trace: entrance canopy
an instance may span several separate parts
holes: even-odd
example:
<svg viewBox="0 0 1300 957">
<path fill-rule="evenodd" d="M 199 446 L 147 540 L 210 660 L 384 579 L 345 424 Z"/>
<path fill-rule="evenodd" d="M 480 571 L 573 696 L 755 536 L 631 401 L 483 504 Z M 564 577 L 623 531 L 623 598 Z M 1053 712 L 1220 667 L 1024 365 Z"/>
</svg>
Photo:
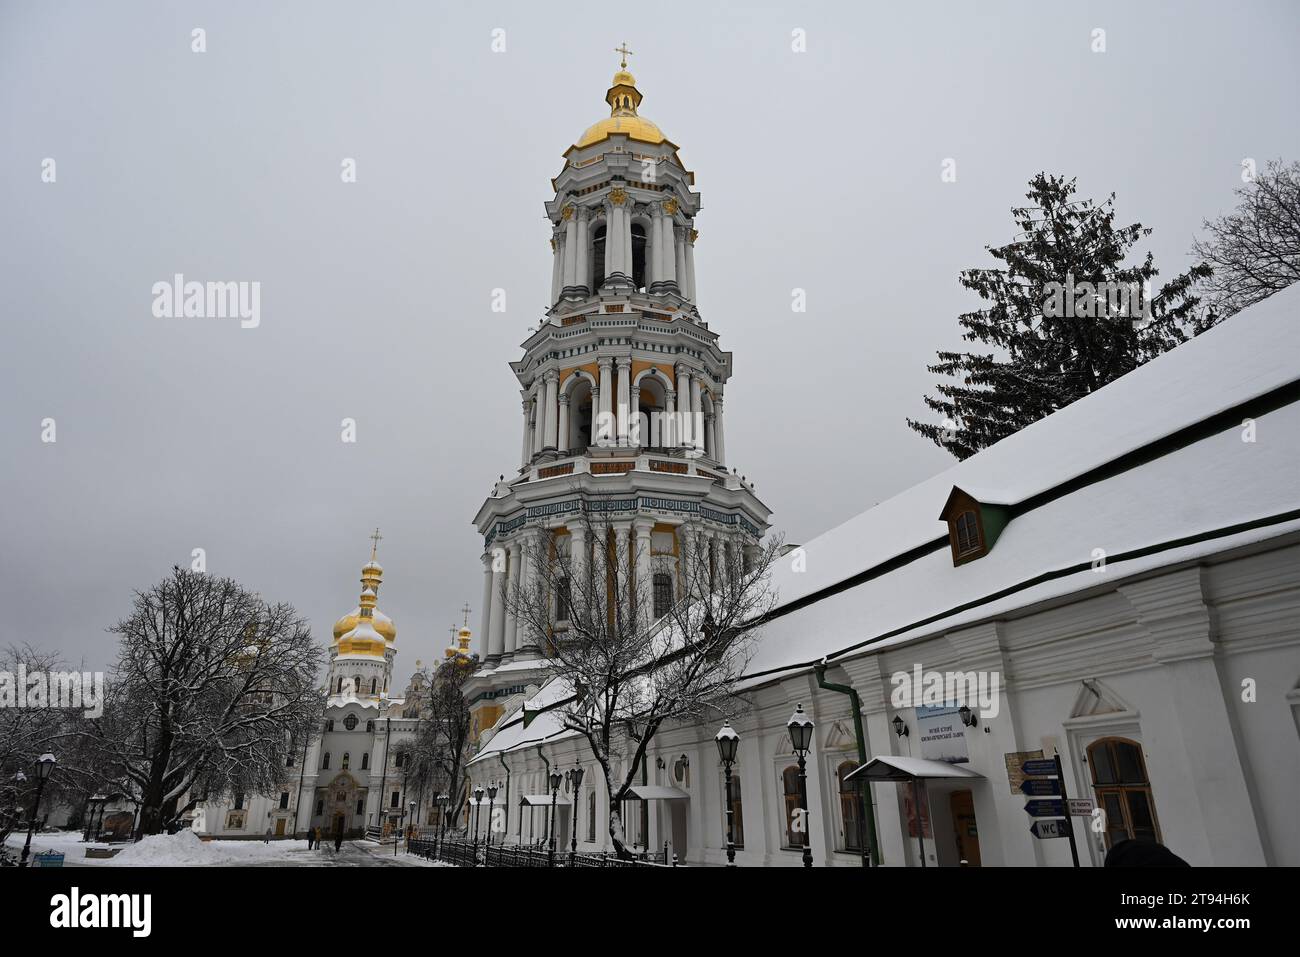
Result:
<svg viewBox="0 0 1300 957">
<path fill-rule="evenodd" d="M 870 781 L 889 781 L 898 782 L 942 778 L 983 778 L 980 774 L 960 765 L 929 759 L 888 755 L 876 757 L 845 776 L 844 780 L 858 778 Z"/>
<path fill-rule="evenodd" d="M 629 788 L 628 793 L 628 798 L 634 800 L 689 800 L 689 794 L 681 789 L 669 786 L 647 785 L 637 785 Z"/>
<path fill-rule="evenodd" d="M 552 803 L 552 796 L 549 794 L 526 794 L 520 796 L 520 806 L 542 806 L 549 807 Z M 571 803 L 568 797 L 562 794 L 557 794 L 555 798 L 555 804 L 558 806 L 569 806 Z"/>
</svg>

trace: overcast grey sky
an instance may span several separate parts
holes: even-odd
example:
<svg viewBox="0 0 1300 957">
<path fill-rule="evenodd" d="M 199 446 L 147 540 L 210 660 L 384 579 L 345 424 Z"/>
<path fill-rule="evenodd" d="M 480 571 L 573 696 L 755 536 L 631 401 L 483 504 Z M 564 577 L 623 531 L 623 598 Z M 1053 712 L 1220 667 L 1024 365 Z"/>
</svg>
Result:
<svg viewBox="0 0 1300 957">
<path fill-rule="evenodd" d="M 0 449 L 0 596 L 11 640 L 27 640 L 102 667 L 116 651 L 104 629 L 127 611 L 131 594 L 204 547 L 210 569 L 301 608 L 325 642 L 333 620 L 353 607 L 371 528 L 382 527 L 383 608 L 398 623 L 399 675 L 441 653 L 460 605 L 481 595 L 480 541 L 470 521 L 495 478 L 515 466 L 521 437 L 518 387 L 506 365 L 547 305 L 551 264 L 542 207 L 567 147 L 608 110 L 602 99 L 626 39 L 647 115 L 676 143 L 704 198 L 696 263 L 701 310 L 736 360 L 728 395 L 728 449 L 791 541 L 802 541 L 943 468 L 951 459 L 904 426 L 935 379 L 924 370 L 936 349 L 960 345 L 956 316 L 974 301 L 956 282 L 959 269 L 992 262 L 982 248 L 1011 238 L 1010 209 L 1039 169 L 1078 177 L 1083 195 L 1118 194 L 1119 218 L 1155 227 L 1149 243 L 1166 278 L 1182 270 L 1201 219 L 1230 209 L 1243 158 L 1300 157 L 1300 7 L 1293 3 L 654 3 L 439 3 L 2 3 L 0 7 Z M 154 318 L 151 286 L 180 272 L 190 279 L 261 282 L 261 324 Z M 357 419 L 358 443 L 340 442 L 342 418 Z M 807 289 L 808 312 L 790 312 L 794 287 Z M 358 182 L 340 182 L 343 158 L 356 158 Z M 490 311 L 492 289 L 506 289 L 508 312 Z M 1106 29 L 1106 53 L 1090 52 L 1091 30 Z M 190 52 L 193 28 L 206 30 L 207 53 Z M 41 443 L 42 419 L 56 419 L 57 442 Z M 957 182 L 940 182 L 944 159 L 956 159 Z M 791 52 L 794 29 L 806 30 L 807 53 Z M 44 159 L 56 160 L 57 182 L 41 182 Z M 506 52 L 491 51 L 493 29 L 505 29 Z"/>
</svg>

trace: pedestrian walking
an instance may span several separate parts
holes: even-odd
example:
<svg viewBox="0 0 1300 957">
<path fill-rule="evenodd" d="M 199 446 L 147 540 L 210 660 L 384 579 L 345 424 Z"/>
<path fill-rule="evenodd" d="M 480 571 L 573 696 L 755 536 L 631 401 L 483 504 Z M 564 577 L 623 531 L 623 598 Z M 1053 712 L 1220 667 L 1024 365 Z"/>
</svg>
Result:
<svg viewBox="0 0 1300 957">
<path fill-rule="evenodd" d="M 336 832 L 334 845 L 336 854 L 341 850 L 341 845 L 343 841 L 343 834 L 342 829 L 338 829 Z"/>
</svg>

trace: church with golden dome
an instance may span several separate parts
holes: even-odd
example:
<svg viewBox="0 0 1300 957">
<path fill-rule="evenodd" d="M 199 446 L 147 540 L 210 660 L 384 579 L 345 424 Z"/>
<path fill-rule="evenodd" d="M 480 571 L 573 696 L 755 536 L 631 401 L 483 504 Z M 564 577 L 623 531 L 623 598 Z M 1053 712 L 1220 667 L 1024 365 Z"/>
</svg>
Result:
<svg viewBox="0 0 1300 957">
<path fill-rule="evenodd" d="M 294 782 L 276 795 L 237 795 L 199 806 L 200 831 L 225 838 L 303 835 L 309 828 L 319 828 L 322 835 L 387 836 L 408 823 L 409 805 L 415 801 L 418 826 L 432 826 L 437 810 L 430 794 L 406 793 L 401 745 L 416 736 L 428 675 L 419 659 L 405 688 L 398 694 L 392 681 L 397 637 L 396 623 L 377 606 L 385 572 L 377 557 L 380 534 L 373 534 L 370 558 L 361 568 L 357 606 L 334 622 L 329 649 L 329 668 L 325 684 L 326 704 L 320 733 L 296 753 Z M 467 624 L 458 629 L 445 657 L 468 656 L 472 637 Z"/>
</svg>

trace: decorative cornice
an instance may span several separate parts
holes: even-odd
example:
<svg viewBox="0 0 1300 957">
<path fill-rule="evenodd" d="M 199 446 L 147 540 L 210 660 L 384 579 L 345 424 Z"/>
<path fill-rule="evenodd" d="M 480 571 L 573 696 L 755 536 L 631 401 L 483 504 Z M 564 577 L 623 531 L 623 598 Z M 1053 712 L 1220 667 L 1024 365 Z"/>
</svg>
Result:
<svg viewBox="0 0 1300 957">
<path fill-rule="evenodd" d="M 1166 663 L 1179 660 L 1207 657 L 1213 654 L 1217 640 L 1217 630 L 1213 608 L 1205 602 L 1204 568 L 1196 566 L 1158 577 L 1121 585 L 1117 589 L 1132 605 L 1139 624 L 1155 642 L 1151 653 L 1156 660 Z"/>
</svg>

